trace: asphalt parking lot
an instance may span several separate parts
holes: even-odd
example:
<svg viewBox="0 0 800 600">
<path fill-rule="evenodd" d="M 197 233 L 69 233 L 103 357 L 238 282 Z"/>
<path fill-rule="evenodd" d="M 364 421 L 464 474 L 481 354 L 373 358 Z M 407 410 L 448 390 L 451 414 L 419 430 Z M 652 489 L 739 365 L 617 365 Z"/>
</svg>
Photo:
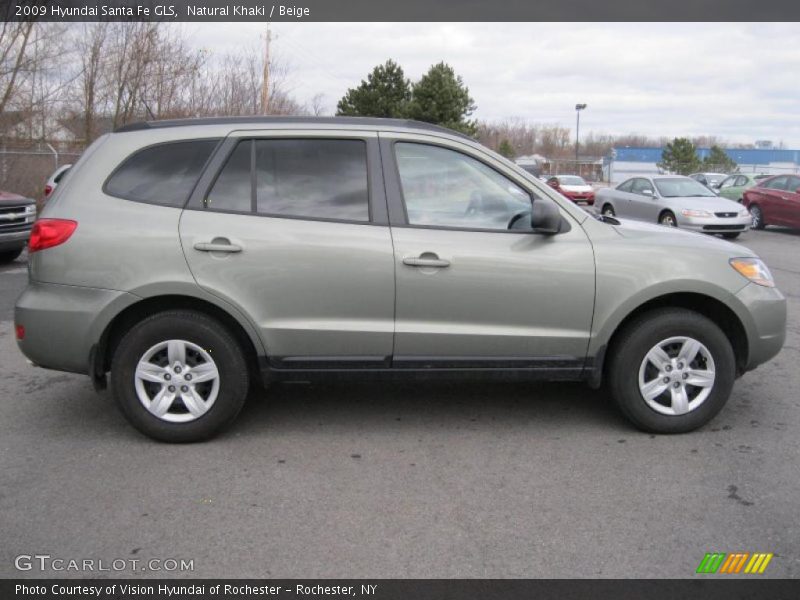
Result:
<svg viewBox="0 0 800 600">
<path fill-rule="evenodd" d="M 102 576 L 154 576 L 314 578 L 353 577 L 691 577 L 706 552 L 775 552 L 765 577 L 800 577 L 800 263 L 800 232 L 772 229 L 744 234 L 740 241 L 764 257 L 790 304 L 787 345 L 777 359 L 740 379 L 726 408 L 712 423 L 694 434 L 660 437 L 636 432 L 612 408 L 603 395 L 576 384 L 278 385 L 251 398 L 233 429 L 211 443 L 182 446 L 158 444 L 136 433 L 117 411 L 108 393 L 95 394 L 88 378 L 31 368 L 16 348 L 11 323 L 13 302 L 26 283 L 24 257 L 0 272 L 0 576 L 84 576 L 92 573 L 15 571 L 15 556 L 39 553 L 65 559 L 193 559 L 192 572 L 134 571 L 95 573 Z"/>
</svg>

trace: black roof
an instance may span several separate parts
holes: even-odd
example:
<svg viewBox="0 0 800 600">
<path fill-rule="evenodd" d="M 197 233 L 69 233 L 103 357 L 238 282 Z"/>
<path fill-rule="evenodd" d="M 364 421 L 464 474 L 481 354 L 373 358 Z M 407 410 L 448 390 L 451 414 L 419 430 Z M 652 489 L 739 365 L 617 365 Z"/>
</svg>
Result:
<svg viewBox="0 0 800 600">
<path fill-rule="evenodd" d="M 300 116 L 237 116 L 235 117 L 211 117 L 145 121 L 128 124 L 116 129 L 115 133 L 138 131 L 149 129 L 204 125 L 249 124 L 281 124 L 294 123 L 298 124 L 361 125 L 373 127 L 399 127 L 444 133 L 472 139 L 464 134 L 441 126 L 420 121 L 388 118 L 362 117 L 322 117 Z"/>
</svg>

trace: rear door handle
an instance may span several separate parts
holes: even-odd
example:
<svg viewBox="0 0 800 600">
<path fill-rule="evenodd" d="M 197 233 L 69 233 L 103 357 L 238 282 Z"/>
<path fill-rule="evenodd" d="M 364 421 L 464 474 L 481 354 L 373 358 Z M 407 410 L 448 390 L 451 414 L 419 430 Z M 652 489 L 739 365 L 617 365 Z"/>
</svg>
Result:
<svg viewBox="0 0 800 600">
<path fill-rule="evenodd" d="M 206 252 L 214 252 L 237 253 L 242 251 L 242 247 L 238 245 L 229 243 L 199 242 L 194 244 L 194 249 Z"/>
<path fill-rule="evenodd" d="M 417 267 L 428 267 L 443 268 L 451 266 L 448 260 L 438 258 L 435 254 L 426 253 L 419 257 L 407 257 L 403 259 L 403 263 L 408 266 Z"/>
</svg>

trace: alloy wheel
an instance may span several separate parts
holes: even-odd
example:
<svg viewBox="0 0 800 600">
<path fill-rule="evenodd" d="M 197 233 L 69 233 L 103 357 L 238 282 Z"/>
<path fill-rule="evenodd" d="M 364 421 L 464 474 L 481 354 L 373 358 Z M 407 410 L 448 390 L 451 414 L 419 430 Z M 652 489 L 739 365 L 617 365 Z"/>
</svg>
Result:
<svg viewBox="0 0 800 600">
<path fill-rule="evenodd" d="M 139 400 L 149 413 L 162 420 L 175 423 L 183 423 L 195 420 L 207 413 L 217 399 L 220 385 L 220 376 L 217 366 L 209 353 L 198 345 L 184 340 L 167 340 L 150 347 L 139 360 L 134 374 L 136 394 Z"/>
<path fill-rule="evenodd" d="M 640 393 L 649 407 L 661 414 L 675 416 L 683 415 L 697 409 L 711 394 L 715 380 L 715 366 L 713 358 L 707 347 L 697 340 L 687 336 L 674 336 L 661 341 L 648 351 L 640 365 L 638 381 Z"/>
</svg>

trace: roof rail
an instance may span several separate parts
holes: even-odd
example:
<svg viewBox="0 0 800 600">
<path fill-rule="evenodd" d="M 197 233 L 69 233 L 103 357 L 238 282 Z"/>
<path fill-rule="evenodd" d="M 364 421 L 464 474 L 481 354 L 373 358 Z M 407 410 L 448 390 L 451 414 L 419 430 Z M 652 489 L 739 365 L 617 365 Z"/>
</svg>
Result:
<svg viewBox="0 0 800 600">
<path fill-rule="evenodd" d="M 399 127 L 444 133 L 472 140 L 472 138 L 460 132 L 434 124 L 414 120 L 368 117 L 319 117 L 297 116 L 237 116 L 233 117 L 215 117 L 193 118 L 144 121 L 128 124 L 115 129 L 113 133 L 120 133 L 153 129 L 203 125 L 215 125 L 256 124 L 260 125 L 277 124 L 295 124 L 362 125 L 375 128 L 386 127 Z"/>
</svg>

